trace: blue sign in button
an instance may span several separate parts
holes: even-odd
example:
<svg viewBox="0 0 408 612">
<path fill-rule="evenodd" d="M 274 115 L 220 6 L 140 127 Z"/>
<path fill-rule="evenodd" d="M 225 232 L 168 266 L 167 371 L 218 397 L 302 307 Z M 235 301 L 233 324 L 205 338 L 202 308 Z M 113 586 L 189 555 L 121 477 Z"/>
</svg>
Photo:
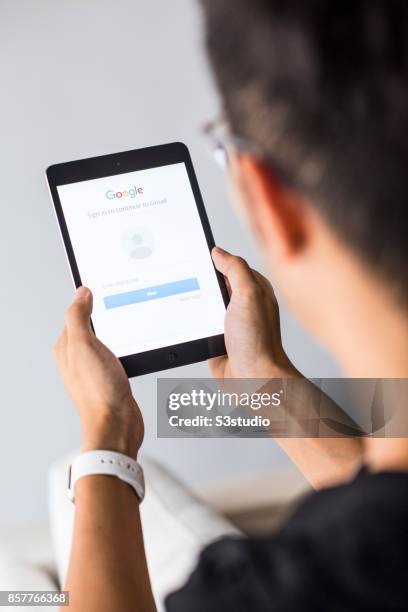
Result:
<svg viewBox="0 0 408 612">
<path fill-rule="evenodd" d="M 147 288 L 116 294 L 104 297 L 105 308 L 110 309 L 156 299 L 198 290 L 200 289 L 199 283 L 197 278 L 190 278 L 182 280 L 149 287 Z"/>
</svg>

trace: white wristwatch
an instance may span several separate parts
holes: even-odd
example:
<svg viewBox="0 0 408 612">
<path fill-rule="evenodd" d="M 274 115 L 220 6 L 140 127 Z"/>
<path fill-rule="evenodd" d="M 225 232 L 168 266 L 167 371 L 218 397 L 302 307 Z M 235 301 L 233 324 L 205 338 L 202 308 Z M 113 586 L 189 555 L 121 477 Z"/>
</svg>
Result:
<svg viewBox="0 0 408 612">
<path fill-rule="evenodd" d="M 108 475 L 115 476 L 130 485 L 134 490 L 141 503 L 145 493 L 145 487 L 143 471 L 141 466 L 133 459 L 120 453 L 104 450 L 96 450 L 83 452 L 77 456 L 69 467 L 67 493 L 69 498 L 73 503 L 75 500 L 75 484 L 82 477 L 90 475 Z"/>
</svg>

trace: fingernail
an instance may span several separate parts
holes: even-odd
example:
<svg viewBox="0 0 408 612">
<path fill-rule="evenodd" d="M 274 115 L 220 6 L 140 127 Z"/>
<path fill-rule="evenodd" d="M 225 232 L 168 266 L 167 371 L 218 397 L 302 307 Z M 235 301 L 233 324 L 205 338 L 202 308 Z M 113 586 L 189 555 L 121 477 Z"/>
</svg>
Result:
<svg viewBox="0 0 408 612">
<path fill-rule="evenodd" d="M 220 247 L 219 246 L 215 246 L 213 250 L 214 251 L 222 255 L 228 254 L 227 253 L 227 251 L 226 251 Z"/>
<path fill-rule="evenodd" d="M 89 293 L 89 289 L 83 286 L 79 286 L 76 291 L 75 298 L 77 300 L 83 300 L 88 298 L 90 291 Z"/>
</svg>

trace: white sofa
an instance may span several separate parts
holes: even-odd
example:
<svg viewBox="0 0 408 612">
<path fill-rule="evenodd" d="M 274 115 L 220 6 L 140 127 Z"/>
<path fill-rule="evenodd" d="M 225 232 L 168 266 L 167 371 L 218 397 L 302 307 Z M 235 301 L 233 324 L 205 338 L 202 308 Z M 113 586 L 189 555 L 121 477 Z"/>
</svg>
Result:
<svg viewBox="0 0 408 612">
<path fill-rule="evenodd" d="M 257 475 L 253 477 L 192 492 L 188 490 L 173 476 L 156 463 L 145 459 L 144 464 L 147 488 L 146 498 L 141 507 L 142 520 L 149 568 L 155 595 L 159 610 L 165 594 L 182 584 L 195 564 L 200 551 L 204 546 L 215 539 L 231 533 L 258 534 L 272 531 L 291 507 L 310 487 L 296 469 Z M 53 590 L 58 588 L 66 572 L 69 555 L 74 507 L 65 496 L 66 468 L 71 457 L 66 457 L 50 468 L 50 524 L 33 525 L 23 529 L 0 530 L 0 590 Z M 31 608 L 38 612 L 43 609 L 38 606 Z M 32 609 L 24 606 L 22 612 Z M 48 607 L 43 611 L 57 609 Z"/>
</svg>

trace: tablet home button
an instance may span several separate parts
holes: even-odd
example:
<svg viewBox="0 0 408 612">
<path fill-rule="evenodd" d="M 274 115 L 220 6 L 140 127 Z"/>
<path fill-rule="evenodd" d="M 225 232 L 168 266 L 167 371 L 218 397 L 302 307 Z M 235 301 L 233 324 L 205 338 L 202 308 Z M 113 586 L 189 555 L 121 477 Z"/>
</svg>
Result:
<svg viewBox="0 0 408 612">
<path fill-rule="evenodd" d="M 178 357 L 177 353 L 173 352 L 169 352 L 171 353 L 168 353 L 167 358 L 169 362 L 173 362 L 177 360 Z"/>
</svg>

